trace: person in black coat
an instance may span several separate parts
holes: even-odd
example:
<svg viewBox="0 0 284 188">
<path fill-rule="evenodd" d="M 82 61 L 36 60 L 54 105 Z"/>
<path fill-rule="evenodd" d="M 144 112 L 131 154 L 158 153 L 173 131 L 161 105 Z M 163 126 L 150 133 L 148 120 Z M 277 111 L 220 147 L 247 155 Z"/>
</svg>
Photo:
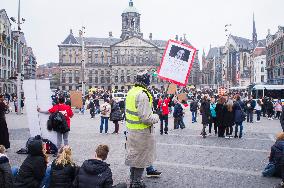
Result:
<svg viewBox="0 0 284 188">
<path fill-rule="evenodd" d="M 230 138 L 232 136 L 234 121 L 233 103 L 233 102 L 234 101 L 230 100 L 226 103 L 224 110 L 224 126 L 226 130 L 226 137 L 224 138 Z"/>
<path fill-rule="evenodd" d="M 283 132 L 284 132 L 284 106 L 282 106 L 282 112 L 280 117 L 280 121 Z"/>
<path fill-rule="evenodd" d="M 271 172 L 271 175 L 275 177 L 279 177 L 282 178 L 282 181 L 280 186 L 278 187 L 284 187 L 284 132 L 280 132 L 282 133 L 278 133 L 275 144 L 271 147 L 271 150 L 269 158 L 269 163 L 275 165 L 275 170 L 273 174 Z"/>
<path fill-rule="evenodd" d="M 174 99 L 174 105 L 175 103 L 173 115 L 174 119 L 174 129 L 179 129 L 179 127 L 182 129 L 186 128 L 185 127 L 185 125 L 183 121 L 183 114 L 184 116 L 183 108 L 177 99 Z"/>
<path fill-rule="evenodd" d="M 75 178 L 76 167 L 75 164 L 72 159 L 72 152 L 70 147 L 68 146 L 63 146 L 59 151 L 58 157 L 53 162 L 51 166 L 50 180 L 50 184 L 49 188 L 68 188 L 72 187 L 73 182 Z"/>
<path fill-rule="evenodd" d="M 111 110 L 110 119 L 114 124 L 115 125 L 115 129 L 113 133 L 114 134 L 118 134 L 119 130 L 119 121 L 123 120 L 122 119 L 122 113 L 119 106 L 119 103 L 115 101 L 112 98 L 110 102 L 111 106 Z"/>
<path fill-rule="evenodd" d="M 78 174 L 74 181 L 73 186 L 76 188 L 111 188 L 113 184 L 112 174 L 111 169 L 110 169 L 108 164 L 103 161 L 106 160 L 109 151 L 109 147 L 106 145 L 99 145 L 96 150 L 96 155 L 95 159 L 91 159 L 84 161 L 82 165 L 79 170 Z"/>
<path fill-rule="evenodd" d="M 226 100 L 224 97 L 220 97 L 216 106 L 216 124 L 218 128 L 218 137 L 224 137 L 225 130 L 224 121 L 224 112 L 225 108 L 224 104 Z"/>
<path fill-rule="evenodd" d="M 5 154 L 5 147 L 2 145 L 0 145 L 0 188 L 13 188 L 13 181 L 11 168 L 8 157 Z"/>
<path fill-rule="evenodd" d="M 233 106 L 234 115 L 235 123 L 235 136 L 233 137 L 237 138 L 239 138 L 237 137 L 242 138 L 243 126 L 243 122 L 245 118 L 244 107 L 244 103 L 240 100 L 240 96 L 238 94 L 236 97 L 236 100 Z M 238 130 L 238 127 L 240 127 L 240 131 L 239 131 Z M 238 131 L 239 132 L 239 135 L 238 137 Z"/>
<path fill-rule="evenodd" d="M 6 111 L 8 107 L 6 103 L 4 101 L 4 96 L 2 95 L 0 95 L 0 145 L 4 145 L 6 149 L 10 148 L 9 134 L 6 121 L 5 114 Z"/>
<path fill-rule="evenodd" d="M 95 116 L 95 106 L 94 99 L 92 98 L 90 98 L 90 102 L 88 106 L 88 107 L 90 110 L 91 119 L 93 119 Z"/>
<path fill-rule="evenodd" d="M 210 104 L 207 98 L 207 96 L 204 96 L 204 97 L 201 103 L 200 112 L 202 115 L 202 122 L 203 128 L 201 134 L 204 137 L 202 138 L 206 138 L 206 130 L 205 130 L 208 124 L 210 123 L 211 119 Z"/>
<path fill-rule="evenodd" d="M 45 146 L 41 140 L 34 140 L 28 145 L 28 149 L 29 153 L 27 157 L 22 164 L 15 178 L 14 187 L 15 188 L 37 188 L 42 187 L 46 183 L 44 179 L 46 172 L 48 160 L 48 156 L 46 154 Z"/>
</svg>

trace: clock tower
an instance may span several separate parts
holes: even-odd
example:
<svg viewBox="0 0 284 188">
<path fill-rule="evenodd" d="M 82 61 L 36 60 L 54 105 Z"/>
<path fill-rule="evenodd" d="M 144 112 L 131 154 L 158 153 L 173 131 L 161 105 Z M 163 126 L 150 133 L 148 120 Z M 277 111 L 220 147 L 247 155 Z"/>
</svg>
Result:
<svg viewBox="0 0 284 188">
<path fill-rule="evenodd" d="M 135 8 L 132 0 L 129 1 L 129 6 L 126 8 L 122 14 L 122 33 L 120 38 L 123 40 L 127 39 L 133 36 L 135 36 L 141 38 L 143 37 L 143 33 L 141 33 L 140 21 L 140 17 L 141 15 L 136 8 Z"/>
</svg>

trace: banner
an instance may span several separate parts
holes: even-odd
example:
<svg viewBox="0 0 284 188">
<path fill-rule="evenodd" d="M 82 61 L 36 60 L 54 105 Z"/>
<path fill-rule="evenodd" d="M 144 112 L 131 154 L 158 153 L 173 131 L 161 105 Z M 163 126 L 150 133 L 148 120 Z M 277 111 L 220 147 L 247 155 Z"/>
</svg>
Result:
<svg viewBox="0 0 284 188">
<path fill-rule="evenodd" d="M 158 76 L 162 79 L 176 84 L 182 86 L 186 86 L 190 73 L 196 52 L 196 50 L 194 47 L 190 46 L 178 41 L 170 40 L 169 39 L 166 49 L 162 58 L 162 61 L 160 66 L 158 70 Z"/>
<path fill-rule="evenodd" d="M 71 106 L 74 107 L 78 108 L 82 108 L 83 107 L 82 92 L 83 91 L 70 91 Z"/>
<path fill-rule="evenodd" d="M 52 107 L 52 101 L 51 97 L 52 93 L 50 87 L 50 81 L 48 80 L 24 80 L 23 86 L 25 99 L 25 105 L 27 116 L 30 134 L 33 137 L 37 135 L 41 135 L 44 138 L 50 139 L 53 143 L 57 143 L 56 134 L 57 133 L 53 131 L 51 132 L 47 130 L 47 121 L 49 117 L 49 115 L 48 114 L 38 113 L 37 111 L 37 107 L 41 107 L 41 110 L 46 111 L 50 108 Z"/>
</svg>

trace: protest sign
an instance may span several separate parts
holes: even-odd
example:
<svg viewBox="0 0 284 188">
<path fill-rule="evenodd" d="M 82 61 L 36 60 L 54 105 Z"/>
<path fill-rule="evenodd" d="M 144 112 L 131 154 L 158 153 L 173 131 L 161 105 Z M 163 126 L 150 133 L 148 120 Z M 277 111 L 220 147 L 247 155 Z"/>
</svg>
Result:
<svg viewBox="0 0 284 188">
<path fill-rule="evenodd" d="M 182 100 L 187 101 L 188 97 L 187 99 L 187 94 L 185 93 L 181 93 L 177 95 L 179 101 L 184 101 Z"/>
<path fill-rule="evenodd" d="M 41 135 L 44 138 L 46 138 L 50 140 L 54 143 L 56 143 L 56 132 L 52 131 L 51 132 L 47 130 L 47 121 L 49 117 L 49 115 L 44 113 L 38 113 L 37 110 L 37 106 L 38 108 L 39 106 L 42 111 L 46 111 L 50 108 L 52 107 L 52 101 L 51 97 L 52 93 L 50 87 L 50 81 L 48 80 L 24 80 L 23 86 L 25 99 L 25 105 L 28 122 L 30 134 L 33 137 L 37 135 Z"/>
<path fill-rule="evenodd" d="M 186 86 L 194 59 L 196 53 L 196 49 L 194 47 L 190 46 L 178 41 L 170 40 L 169 40 L 167 44 L 167 46 L 163 56 L 161 64 L 158 70 L 158 76 L 162 79 L 166 80 L 181 86 Z"/>
<path fill-rule="evenodd" d="M 74 107 L 78 108 L 82 108 L 83 106 L 82 96 L 82 92 L 80 91 L 70 91 L 71 106 Z"/>
<path fill-rule="evenodd" d="M 167 94 L 175 94 L 177 90 L 177 85 L 175 84 L 169 84 L 167 91 Z"/>
</svg>

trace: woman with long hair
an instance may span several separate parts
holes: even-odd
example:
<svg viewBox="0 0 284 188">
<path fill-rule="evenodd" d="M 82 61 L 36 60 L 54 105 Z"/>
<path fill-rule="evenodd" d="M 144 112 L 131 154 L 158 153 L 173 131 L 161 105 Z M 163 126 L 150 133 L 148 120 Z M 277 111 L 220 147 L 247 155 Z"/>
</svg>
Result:
<svg viewBox="0 0 284 188">
<path fill-rule="evenodd" d="M 225 130 L 224 123 L 224 112 L 225 108 L 224 104 L 226 101 L 226 100 L 223 96 L 221 97 L 220 97 L 216 106 L 216 124 L 218 128 L 218 137 L 224 137 Z"/>
<path fill-rule="evenodd" d="M 76 167 L 74 161 L 73 163 L 72 155 L 72 151 L 70 146 L 64 146 L 59 150 L 57 158 L 53 161 L 52 166 L 51 164 L 50 184 L 49 188 L 67 188 L 72 187 L 72 184 L 75 178 Z"/>
<path fill-rule="evenodd" d="M 226 134 L 225 138 L 228 138 L 232 137 L 233 128 L 234 122 L 234 117 L 233 106 L 233 102 L 230 98 L 226 104 L 225 103 L 224 114 L 224 126 L 226 130 Z"/>
</svg>

